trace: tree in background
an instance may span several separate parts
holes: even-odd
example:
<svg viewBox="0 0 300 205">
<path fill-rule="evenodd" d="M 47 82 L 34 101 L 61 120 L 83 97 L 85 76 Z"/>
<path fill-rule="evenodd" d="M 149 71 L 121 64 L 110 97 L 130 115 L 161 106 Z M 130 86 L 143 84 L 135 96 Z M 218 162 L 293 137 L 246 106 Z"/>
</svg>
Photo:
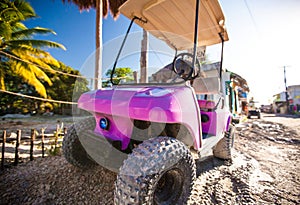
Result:
<svg viewBox="0 0 300 205">
<path fill-rule="evenodd" d="M 75 102 L 77 102 L 78 99 L 82 93 L 89 91 L 88 85 L 88 81 L 84 78 L 78 78 L 66 75 L 59 74 L 47 73 L 54 85 L 50 86 L 46 86 L 49 98 L 54 99 L 58 99 L 62 101 Z M 65 73 L 69 73 L 69 74 L 81 76 L 79 71 L 67 66 L 61 62 L 59 62 L 60 66 L 59 70 Z"/>
<path fill-rule="evenodd" d="M 102 37 L 102 18 L 106 16 L 107 16 L 109 9 L 112 14 L 115 20 L 118 17 L 119 13 L 119 8 L 122 4 L 126 2 L 128 0 L 61 0 L 64 2 L 69 1 L 67 2 L 72 2 L 78 6 L 80 10 L 88 10 L 91 8 L 96 9 L 96 48 L 95 69 L 95 87 L 93 88 L 97 89 L 102 86 L 101 85 L 101 81 L 102 75 L 101 77 L 102 69 L 101 57 Z"/>
<path fill-rule="evenodd" d="M 71 76 L 46 71 L 46 73 L 53 84 L 52 86 L 46 85 L 49 100 L 50 99 L 71 102 L 76 102 L 81 94 L 87 91 L 89 91 L 88 86 L 88 81 L 83 78 L 78 78 Z M 44 111 L 45 106 L 51 107 L 51 111 L 53 111 L 56 113 L 61 113 L 63 107 L 67 107 L 71 110 L 71 105 L 65 105 L 58 103 L 45 103 L 45 102 L 23 97 L 17 96 L 12 95 L 0 92 L 0 116 L 9 113 L 20 113 L 25 114 L 29 113 L 33 111 L 40 112 Z M 6 79 L 6 86 L 8 90 L 14 92 L 37 97 L 39 96 L 35 88 L 24 81 L 19 79 L 19 77 L 13 73 L 10 73 Z M 61 62 L 58 62 L 60 65 L 58 69 L 60 71 L 74 75 L 80 75 L 79 71 L 75 70 L 71 67 L 67 66 Z"/>
<path fill-rule="evenodd" d="M 0 89 L 4 90 L 6 89 L 5 80 L 9 75 L 15 75 L 12 77 L 21 77 L 23 81 L 34 87 L 36 91 L 40 96 L 47 97 L 46 90 L 44 84 L 52 85 L 52 82 L 46 73 L 46 71 L 51 74 L 53 71 L 52 67 L 59 68 L 60 63 L 47 52 L 42 49 L 46 47 L 65 49 L 63 45 L 55 42 L 43 40 L 35 40 L 32 38 L 34 34 L 55 34 L 55 32 L 49 29 L 39 27 L 31 28 L 27 28 L 22 22 L 22 21 L 36 17 L 34 10 L 29 3 L 22 0 L 1 0 L 0 5 Z"/>
<path fill-rule="evenodd" d="M 133 72 L 131 68 L 126 67 L 124 68 L 116 68 L 114 74 L 114 82 L 117 84 L 119 84 L 121 80 L 125 80 L 127 82 L 132 81 L 134 79 L 133 76 Z M 106 73 L 105 75 L 110 77 L 112 72 L 112 69 L 109 69 Z M 107 87 L 107 86 L 109 82 L 109 81 L 103 83 L 103 87 Z"/>
</svg>

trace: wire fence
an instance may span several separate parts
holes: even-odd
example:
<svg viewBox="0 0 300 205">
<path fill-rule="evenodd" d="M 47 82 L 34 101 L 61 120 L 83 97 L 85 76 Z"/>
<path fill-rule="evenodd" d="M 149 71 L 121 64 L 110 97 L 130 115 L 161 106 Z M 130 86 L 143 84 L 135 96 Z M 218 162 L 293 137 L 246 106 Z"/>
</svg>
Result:
<svg viewBox="0 0 300 205">
<path fill-rule="evenodd" d="M 27 95 L 19 93 L 17 93 L 9 91 L 4 90 L 0 90 L 0 92 L 1 92 L 17 96 L 24 97 L 37 100 L 51 102 L 55 103 L 68 104 L 77 104 L 77 102 L 73 102 L 63 101 L 55 100 L 43 98 L 32 96 Z"/>
</svg>

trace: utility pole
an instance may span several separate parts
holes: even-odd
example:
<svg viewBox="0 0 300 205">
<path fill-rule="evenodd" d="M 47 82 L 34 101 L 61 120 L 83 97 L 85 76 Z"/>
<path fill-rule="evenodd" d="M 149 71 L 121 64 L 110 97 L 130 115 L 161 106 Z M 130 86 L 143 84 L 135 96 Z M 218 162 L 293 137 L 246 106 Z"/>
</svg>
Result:
<svg viewBox="0 0 300 205">
<path fill-rule="evenodd" d="M 147 83 L 148 81 L 147 64 L 148 58 L 147 54 L 148 44 L 148 35 L 147 31 L 143 29 L 143 38 L 141 42 L 141 49 L 140 66 L 140 83 Z"/>
<path fill-rule="evenodd" d="M 286 88 L 285 93 L 286 99 L 287 111 L 288 115 L 290 113 L 289 106 L 289 101 L 288 96 L 289 98 L 288 93 L 288 89 L 286 81 L 286 67 L 288 66 L 283 66 L 284 70 L 284 76 L 285 90 Z"/>
</svg>

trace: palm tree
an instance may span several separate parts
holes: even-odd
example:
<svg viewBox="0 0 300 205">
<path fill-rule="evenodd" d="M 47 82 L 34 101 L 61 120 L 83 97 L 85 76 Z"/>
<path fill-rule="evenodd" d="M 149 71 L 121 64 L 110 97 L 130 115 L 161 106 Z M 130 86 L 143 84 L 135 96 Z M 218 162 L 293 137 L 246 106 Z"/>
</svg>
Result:
<svg viewBox="0 0 300 205">
<path fill-rule="evenodd" d="M 53 83 L 43 70 L 53 71 L 51 67 L 53 66 L 58 67 L 60 66 L 57 60 L 48 53 L 41 48 L 48 47 L 66 49 L 63 45 L 51 41 L 41 40 L 36 40 L 32 39 L 32 35 L 37 34 L 46 34 L 50 33 L 55 34 L 52 30 L 40 27 L 28 28 L 20 21 L 35 17 L 36 15 L 31 5 L 23 0 L 16 0 L 12 1 L 8 0 L 3 0 L 0 4 L 0 72 L 0 89 L 5 90 L 5 75 L 12 73 L 16 74 L 29 84 L 32 85 L 41 96 L 47 97 L 46 90 L 42 82 L 46 82 L 50 85 Z"/>
<path fill-rule="evenodd" d="M 106 16 L 107 16 L 109 9 L 115 20 L 118 17 L 119 13 L 119 8 L 122 4 L 126 2 L 128 0 L 61 0 L 64 2 L 68 1 L 73 3 L 77 5 L 78 6 L 80 10 L 87 10 L 92 9 L 90 8 L 96 9 L 96 52 L 95 73 L 95 77 L 96 79 L 94 84 L 94 88 L 97 89 L 102 87 L 101 81 L 102 75 L 102 64 L 101 59 L 102 37 L 102 18 Z"/>
</svg>

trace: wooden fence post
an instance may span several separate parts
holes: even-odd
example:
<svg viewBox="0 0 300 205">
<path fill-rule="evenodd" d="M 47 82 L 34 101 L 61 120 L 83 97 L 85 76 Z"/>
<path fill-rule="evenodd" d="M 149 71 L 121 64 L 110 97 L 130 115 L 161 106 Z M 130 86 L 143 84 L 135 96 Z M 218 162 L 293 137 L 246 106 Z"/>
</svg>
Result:
<svg viewBox="0 0 300 205">
<path fill-rule="evenodd" d="M 45 155 L 44 144 L 44 134 L 45 128 L 42 128 L 41 132 L 42 134 L 41 138 L 42 136 L 41 140 L 42 144 L 42 158 L 46 157 L 43 155 Z"/>
<path fill-rule="evenodd" d="M 18 165 L 19 161 L 19 147 L 21 140 L 21 130 L 18 130 L 17 133 L 16 143 L 15 152 L 15 158 L 14 165 Z"/>
<path fill-rule="evenodd" d="M 55 143 L 54 146 L 54 151 L 56 152 L 58 140 L 60 130 L 60 126 L 59 122 L 61 121 L 57 121 L 56 132 L 54 136 L 55 137 L 54 142 Z"/>
<path fill-rule="evenodd" d="M 64 136 L 64 138 L 67 133 L 67 128 L 65 126 L 63 132 Z"/>
<path fill-rule="evenodd" d="M 1 165 L 1 169 L 5 169 L 4 168 L 5 163 L 4 165 L 5 162 L 5 150 L 6 136 L 6 130 L 3 131 L 2 140 L 3 140 L 2 147 L 2 158 Z"/>
<path fill-rule="evenodd" d="M 30 144 L 30 161 L 33 161 L 33 150 L 34 146 L 35 134 L 35 129 L 31 129 L 31 133 Z"/>
</svg>

